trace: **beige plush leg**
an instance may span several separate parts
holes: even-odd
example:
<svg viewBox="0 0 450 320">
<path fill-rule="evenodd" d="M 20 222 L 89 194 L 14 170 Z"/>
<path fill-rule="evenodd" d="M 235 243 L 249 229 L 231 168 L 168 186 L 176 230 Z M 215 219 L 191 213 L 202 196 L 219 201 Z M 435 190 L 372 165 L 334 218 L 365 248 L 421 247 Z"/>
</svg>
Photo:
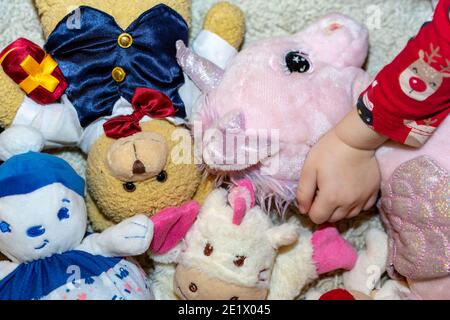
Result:
<svg viewBox="0 0 450 320">
<path fill-rule="evenodd" d="M 231 44 L 234 48 L 239 49 L 244 39 L 245 29 L 245 18 L 244 14 L 240 9 L 240 8 L 227 2 L 219 2 L 209 10 L 204 22 L 204 29 L 216 34 Z"/>
</svg>

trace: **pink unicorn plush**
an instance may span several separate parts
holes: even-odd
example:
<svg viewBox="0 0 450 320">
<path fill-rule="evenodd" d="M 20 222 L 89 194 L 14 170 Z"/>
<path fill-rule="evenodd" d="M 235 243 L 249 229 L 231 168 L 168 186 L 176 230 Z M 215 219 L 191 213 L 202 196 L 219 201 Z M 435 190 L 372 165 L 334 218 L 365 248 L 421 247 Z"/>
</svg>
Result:
<svg viewBox="0 0 450 320">
<path fill-rule="evenodd" d="M 281 211 L 295 199 L 295 191 L 301 169 L 307 153 L 320 137 L 335 125 L 355 105 L 358 95 L 370 81 L 369 75 L 361 69 L 368 52 L 368 32 L 364 27 L 348 17 L 340 14 L 331 14 L 321 19 L 303 31 L 291 36 L 273 38 L 254 43 L 238 54 L 225 71 L 196 55 L 178 42 L 178 60 L 184 70 L 204 92 L 204 97 L 199 103 L 193 125 L 198 154 L 211 169 L 220 173 L 225 173 L 235 180 L 246 177 L 256 186 L 258 203 L 274 199 Z"/>
</svg>

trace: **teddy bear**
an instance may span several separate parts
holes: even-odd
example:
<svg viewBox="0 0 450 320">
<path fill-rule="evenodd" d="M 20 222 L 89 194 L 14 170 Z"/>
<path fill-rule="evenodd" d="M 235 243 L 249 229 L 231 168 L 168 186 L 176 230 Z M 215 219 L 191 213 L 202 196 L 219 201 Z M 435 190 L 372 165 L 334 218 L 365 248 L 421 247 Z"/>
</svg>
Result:
<svg viewBox="0 0 450 320">
<path fill-rule="evenodd" d="M 199 56 L 179 42 L 177 46 L 179 63 L 204 94 L 204 98 L 199 100 L 198 111 L 192 118 L 193 131 L 197 146 L 196 156 L 204 161 L 212 173 L 229 176 L 233 180 L 248 178 L 255 184 L 259 204 L 274 203 L 280 213 L 284 213 L 289 205 L 295 203 L 295 193 L 304 160 L 309 151 L 319 138 L 340 121 L 354 106 L 361 91 L 370 82 L 370 77 L 362 68 L 368 52 L 368 31 L 364 26 L 345 15 L 335 13 L 327 15 L 297 34 L 271 38 L 253 43 L 239 53 L 225 69 Z"/>
<path fill-rule="evenodd" d="M 213 299 L 228 300 L 236 300 L 293 299 L 299 295 L 304 286 L 322 274 L 342 268 L 348 270 L 352 268 L 356 260 L 356 252 L 351 245 L 340 236 L 336 228 L 330 225 L 326 225 L 313 232 L 301 226 L 298 217 L 293 217 L 285 223 L 274 223 L 266 212 L 255 204 L 255 193 L 250 180 L 241 180 L 229 191 L 222 188 L 214 190 L 207 198 L 198 215 L 197 219 L 187 233 L 183 241 L 173 249 L 162 251 L 153 257 L 156 263 L 154 272 L 151 276 L 151 286 L 157 299 L 209 300 Z"/>
<path fill-rule="evenodd" d="M 134 0 L 130 1 L 112 0 L 105 1 L 89 0 L 36 0 L 35 5 L 41 21 L 46 42 L 43 49 L 22 37 L 4 49 L 0 56 L 0 62 L 4 70 L 0 74 L 0 127 L 7 128 L 16 125 L 30 126 L 36 129 L 38 144 L 33 150 L 39 147 L 52 148 L 64 146 L 79 146 L 86 154 L 91 146 L 102 133 L 102 126 L 106 120 L 119 115 L 134 113 L 131 105 L 124 107 L 124 102 L 130 102 L 137 87 L 145 87 L 160 91 L 171 99 L 175 107 L 174 116 L 182 120 L 189 117 L 193 103 L 198 95 L 198 89 L 185 77 L 175 58 L 175 41 L 180 40 L 187 44 L 191 20 L 191 0 Z M 234 56 L 242 42 L 245 27 L 243 14 L 237 7 L 226 2 L 221 2 L 212 7 L 205 18 L 204 27 L 192 46 L 196 52 L 220 65 L 226 66 L 230 58 Z M 1 158 L 8 158 L 11 154 L 7 154 Z"/>
<path fill-rule="evenodd" d="M 0 262 L 0 300 L 10 300 L 49 299 L 54 300 L 133 299 L 146 300 L 153 299 L 153 294 L 149 286 L 146 274 L 132 259 L 120 257 L 136 256 L 143 253 L 149 248 L 154 232 L 154 223 L 145 215 L 137 215 L 99 233 L 86 235 L 87 217 L 84 199 L 85 189 L 85 182 L 65 160 L 48 154 L 29 152 L 11 157 L 0 168 L 0 179 L 2 186 L 0 193 L 0 250 L 9 260 Z"/>
<path fill-rule="evenodd" d="M 105 135 L 99 138 L 93 146 L 87 159 L 86 176 L 88 190 L 87 203 L 90 221 L 94 229 L 100 231 L 137 214 L 144 214 L 150 217 L 161 210 L 170 207 L 181 205 L 191 200 L 196 200 L 201 203 L 207 195 L 213 188 L 214 182 L 213 177 L 204 177 L 201 168 L 194 163 L 191 153 L 193 143 L 189 129 L 177 126 L 169 121 L 160 119 L 147 122 L 141 124 L 142 131 L 128 137 L 116 140 Z"/>
</svg>

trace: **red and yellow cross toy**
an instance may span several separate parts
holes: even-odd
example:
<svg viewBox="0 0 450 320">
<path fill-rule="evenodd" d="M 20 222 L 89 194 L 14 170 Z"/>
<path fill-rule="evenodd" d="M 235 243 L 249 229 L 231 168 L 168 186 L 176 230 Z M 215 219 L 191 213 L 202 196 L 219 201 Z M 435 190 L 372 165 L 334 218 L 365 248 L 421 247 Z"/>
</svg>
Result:
<svg viewBox="0 0 450 320">
<path fill-rule="evenodd" d="M 19 38 L 3 50 L 0 54 L 0 62 L 6 74 L 32 99 L 40 104 L 50 104 L 60 99 L 67 87 L 67 83 L 56 61 L 40 47 L 34 43 L 24 38 Z"/>
</svg>

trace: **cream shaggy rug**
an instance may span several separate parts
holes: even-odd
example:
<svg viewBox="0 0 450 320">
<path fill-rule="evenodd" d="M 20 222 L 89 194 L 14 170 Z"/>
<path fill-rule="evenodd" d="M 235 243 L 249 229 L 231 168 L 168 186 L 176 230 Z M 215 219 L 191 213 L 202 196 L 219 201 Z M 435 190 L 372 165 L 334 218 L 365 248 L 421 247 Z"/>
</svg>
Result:
<svg viewBox="0 0 450 320">
<path fill-rule="evenodd" d="M 324 14 L 331 12 L 340 12 L 350 15 L 366 25 L 370 31 L 370 53 L 367 63 L 367 69 L 373 76 L 385 64 L 389 62 L 402 48 L 410 37 L 415 35 L 421 25 L 432 13 L 432 8 L 429 0 L 228 0 L 242 8 L 247 18 L 247 32 L 245 45 L 262 38 L 278 35 L 290 34 L 300 30 Z M 0 49 L 19 37 L 26 37 L 38 43 L 43 44 L 40 26 L 31 0 L 0 0 Z M 344 232 L 346 237 L 360 249 L 364 246 L 362 236 L 369 227 L 381 228 L 380 222 L 375 213 L 368 213 L 350 221 L 345 221 L 339 224 L 339 229 Z M 193 0 L 193 37 L 199 32 L 204 17 L 209 7 L 219 0 Z M 320 293 L 338 287 L 342 284 L 340 274 L 336 273 L 324 277 L 311 287 Z M 72 150 L 64 150 L 56 153 L 71 163 L 80 174 L 84 174 L 85 158 L 79 153 Z"/>
</svg>

